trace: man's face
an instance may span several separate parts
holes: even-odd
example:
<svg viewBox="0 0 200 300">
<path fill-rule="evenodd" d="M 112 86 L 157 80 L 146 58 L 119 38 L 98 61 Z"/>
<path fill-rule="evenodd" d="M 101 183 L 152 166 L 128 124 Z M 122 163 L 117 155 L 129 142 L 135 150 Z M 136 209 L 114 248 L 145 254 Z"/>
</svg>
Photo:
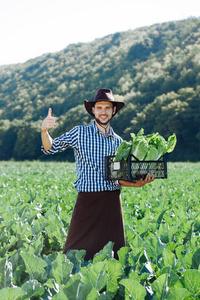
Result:
<svg viewBox="0 0 200 300">
<path fill-rule="evenodd" d="M 116 111 L 116 107 L 113 107 L 113 104 L 109 102 L 105 101 L 100 101 L 99 103 L 98 101 L 92 109 L 92 111 L 95 116 L 95 118 L 98 122 L 99 123 L 103 125 L 107 125 L 110 121 L 112 117 L 112 116 L 115 112 Z"/>
</svg>

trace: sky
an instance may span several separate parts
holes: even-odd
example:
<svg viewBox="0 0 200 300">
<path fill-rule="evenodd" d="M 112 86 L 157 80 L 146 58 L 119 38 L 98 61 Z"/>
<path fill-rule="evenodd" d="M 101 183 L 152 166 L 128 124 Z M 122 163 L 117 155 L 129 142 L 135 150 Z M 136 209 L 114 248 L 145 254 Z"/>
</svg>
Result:
<svg viewBox="0 0 200 300">
<path fill-rule="evenodd" d="M 0 0 L 0 65 L 5 65 L 25 62 L 28 60 L 44 54 L 56 52 L 64 49 L 70 44 L 82 42 L 86 43 L 116 32 L 121 32 L 155 24 L 170 21 L 182 20 L 191 17 L 200 17 L 200 0 L 102 0 L 5 0 L 7 1 Z"/>
</svg>

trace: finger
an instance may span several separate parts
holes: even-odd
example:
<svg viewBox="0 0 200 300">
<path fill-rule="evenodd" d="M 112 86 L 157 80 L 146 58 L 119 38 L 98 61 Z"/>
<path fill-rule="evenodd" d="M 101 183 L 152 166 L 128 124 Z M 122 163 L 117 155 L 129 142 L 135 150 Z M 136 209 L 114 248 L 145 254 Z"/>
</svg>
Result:
<svg viewBox="0 0 200 300">
<path fill-rule="evenodd" d="M 151 176 L 148 172 L 148 181 L 152 180 L 151 179 Z"/>
<path fill-rule="evenodd" d="M 55 119 L 49 119 L 47 122 L 47 126 L 51 128 L 55 126 Z"/>
<path fill-rule="evenodd" d="M 51 117 L 52 110 L 53 109 L 49 108 L 47 117 Z"/>
<path fill-rule="evenodd" d="M 151 182 L 155 180 L 155 179 L 154 175 L 150 175 L 152 176 L 149 176 L 149 182 Z"/>
<path fill-rule="evenodd" d="M 151 176 L 149 172 L 146 176 L 145 181 L 152 181 L 153 175 Z"/>
</svg>

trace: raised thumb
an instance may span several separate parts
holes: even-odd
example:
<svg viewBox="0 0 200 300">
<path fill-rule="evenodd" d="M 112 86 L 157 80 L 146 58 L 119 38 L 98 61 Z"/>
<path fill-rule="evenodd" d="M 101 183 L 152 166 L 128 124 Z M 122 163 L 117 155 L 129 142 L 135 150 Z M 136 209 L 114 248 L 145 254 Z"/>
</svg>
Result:
<svg viewBox="0 0 200 300">
<path fill-rule="evenodd" d="M 48 114 L 48 115 L 46 116 L 51 117 L 52 109 L 50 108 L 49 107 Z"/>
</svg>

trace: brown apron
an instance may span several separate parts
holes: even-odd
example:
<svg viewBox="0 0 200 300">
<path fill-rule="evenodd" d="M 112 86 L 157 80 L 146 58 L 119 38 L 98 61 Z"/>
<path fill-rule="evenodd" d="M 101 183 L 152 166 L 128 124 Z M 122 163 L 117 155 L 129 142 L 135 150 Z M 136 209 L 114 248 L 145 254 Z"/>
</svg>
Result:
<svg viewBox="0 0 200 300">
<path fill-rule="evenodd" d="M 125 246 L 125 239 L 123 221 L 121 202 L 121 194 L 119 189 L 114 191 L 92 192 L 79 192 L 74 209 L 66 241 L 63 252 L 65 254 L 70 249 L 76 249 L 78 250 L 85 249 L 86 253 L 85 260 L 93 259 L 93 256 L 98 252 L 110 241 L 114 242 L 114 246 L 113 249 L 115 258 L 118 258 L 117 252 L 121 247 Z"/>
</svg>

